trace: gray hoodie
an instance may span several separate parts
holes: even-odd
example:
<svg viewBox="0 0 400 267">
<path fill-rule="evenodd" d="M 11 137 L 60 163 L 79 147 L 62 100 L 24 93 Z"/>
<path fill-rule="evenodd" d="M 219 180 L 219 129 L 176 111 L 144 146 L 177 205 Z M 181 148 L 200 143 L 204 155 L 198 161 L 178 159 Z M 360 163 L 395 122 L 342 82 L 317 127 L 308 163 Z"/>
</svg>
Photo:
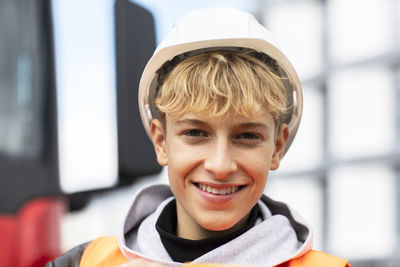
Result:
<svg viewBox="0 0 400 267">
<path fill-rule="evenodd" d="M 311 229 L 302 218 L 285 204 L 273 200 L 264 195 L 258 203 L 263 219 L 259 218 L 253 228 L 227 243 L 195 259 L 192 263 L 213 263 L 262 266 L 274 266 L 303 255 L 312 248 L 312 241 L 313 235 Z M 154 185 L 144 189 L 138 193 L 128 213 L 118 240 L 121 251 L 127 258 L 132 259 L 138 256 L 152 261 L 161 263 L 165 266 L 181 266 L 182 263 L 174 262 L 168 254 L 163 245 L 155 226 L 160 213 L 169 202 L 175 200 L 168 185 Z"/>
</svg>

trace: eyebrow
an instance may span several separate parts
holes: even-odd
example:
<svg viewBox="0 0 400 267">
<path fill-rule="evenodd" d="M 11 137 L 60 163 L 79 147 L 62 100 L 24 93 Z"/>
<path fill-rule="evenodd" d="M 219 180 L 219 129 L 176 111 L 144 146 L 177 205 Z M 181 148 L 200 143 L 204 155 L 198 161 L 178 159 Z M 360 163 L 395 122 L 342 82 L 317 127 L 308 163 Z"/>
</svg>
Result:
<svg viewBox="0 0 400 267">
<path fill-rule="evenodd" d="M 249 128 L 264 128 L 269 129 L 269 125 L 268 127 L 266 124 L 259 122 L 243 122 L 245 123 L 240 123 L 236 126 L 238 127 Z"/>
<path fill-rule="evenodd" d="M 243 122 L 233 126 L 235 127 L 233 128 L 262 128 L 269 129 L 269 125 L 268 127 L 266 124 L 259 122 Z M 184 119 L 176 122 L 177 125 L 179 126 L 183 124 L 188 124 L 202 126 L 207 126 L 209 125 L 205 122 L 201 120 L 195 119 Z"/>
<path fill-rule="evenodd" d="M 184 119 L 182 120 L 178 120 L 176 123 L 178 126 L 184 124 L 189 124 L 202 126 L 206 126 L 207 124 L 206 122 L 196 119 Z"/>
</svg>

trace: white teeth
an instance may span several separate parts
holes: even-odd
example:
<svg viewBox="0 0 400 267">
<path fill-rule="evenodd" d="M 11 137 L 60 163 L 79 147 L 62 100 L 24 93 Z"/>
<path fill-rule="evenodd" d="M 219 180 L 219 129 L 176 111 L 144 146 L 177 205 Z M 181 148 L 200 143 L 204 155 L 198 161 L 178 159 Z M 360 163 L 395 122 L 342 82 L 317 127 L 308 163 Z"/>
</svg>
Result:
<svg viewBox="0 0 400 267">
<path fill-rule="evenodd" d="M 221 189 L 215 188 L 212 187 L 204 184 L 197 184 L 200 189 L 202 190 L 213 194 L 222 195 L 230 194 L 236 192 L 239 188 L 239 186 L 234 186 Z"/>
</svg>

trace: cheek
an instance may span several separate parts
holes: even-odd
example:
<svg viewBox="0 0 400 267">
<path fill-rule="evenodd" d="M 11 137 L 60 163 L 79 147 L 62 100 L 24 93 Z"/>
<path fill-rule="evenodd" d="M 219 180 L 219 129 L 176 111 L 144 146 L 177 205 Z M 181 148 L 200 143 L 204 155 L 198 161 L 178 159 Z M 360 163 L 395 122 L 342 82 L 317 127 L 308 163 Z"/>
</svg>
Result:
<svg viewBox="0 0 400 267">
<path fill-rule="evenodd" d="M 259 150 L 244 152 L 241 153 L 240 160 L 241 168 L 245 170 L 256 182 L 266 180 L 269 172 L 272 156 L 271 150 L 266 149 L 259 149 Z"/>
<path fill-rule="evenodd" d="M 201 156 L 196 149 L 187 147 L 187 146 L 175 142 L 171 142 L 167 145 L 168 157 L 168 171 L 170 183 L 180 183 L 184 182 L 185 178 L 201 163 Z"/>
</svg>

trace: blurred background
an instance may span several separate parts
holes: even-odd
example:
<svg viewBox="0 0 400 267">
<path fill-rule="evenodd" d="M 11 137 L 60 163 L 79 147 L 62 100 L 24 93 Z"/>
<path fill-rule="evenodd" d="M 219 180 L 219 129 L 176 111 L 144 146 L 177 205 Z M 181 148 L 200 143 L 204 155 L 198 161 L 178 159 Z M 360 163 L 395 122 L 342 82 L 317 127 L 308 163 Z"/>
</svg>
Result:
<svg viewBox="0 0 400 267">
<path fill-rule="evenodd" d="M 298 134 L 279 170 L 270 174 L 265 193 L 294 207 L 311 223 L 315 232 L 315 248 L 349 259 L 353 266 L 400 266 L 400 0 L 221 0 L 217 1 L 151 0 L 0 0 L 0 250 L 0 266 L 39 266 L 71 248 L 101 235 L 116 235 L 134 195 L 139 188 L 150 183 L 167 182 L 166 171 L 157 166 L 151 145 L 141 125 L 137 108 L 137 88 L 141 73 L 156 46 L 178 18 L 194 9 L 215 6 L 233 6 L 252 13 L 271 31 L 298 71 L 304 90 L 304 114 Z"/>
</svg>

